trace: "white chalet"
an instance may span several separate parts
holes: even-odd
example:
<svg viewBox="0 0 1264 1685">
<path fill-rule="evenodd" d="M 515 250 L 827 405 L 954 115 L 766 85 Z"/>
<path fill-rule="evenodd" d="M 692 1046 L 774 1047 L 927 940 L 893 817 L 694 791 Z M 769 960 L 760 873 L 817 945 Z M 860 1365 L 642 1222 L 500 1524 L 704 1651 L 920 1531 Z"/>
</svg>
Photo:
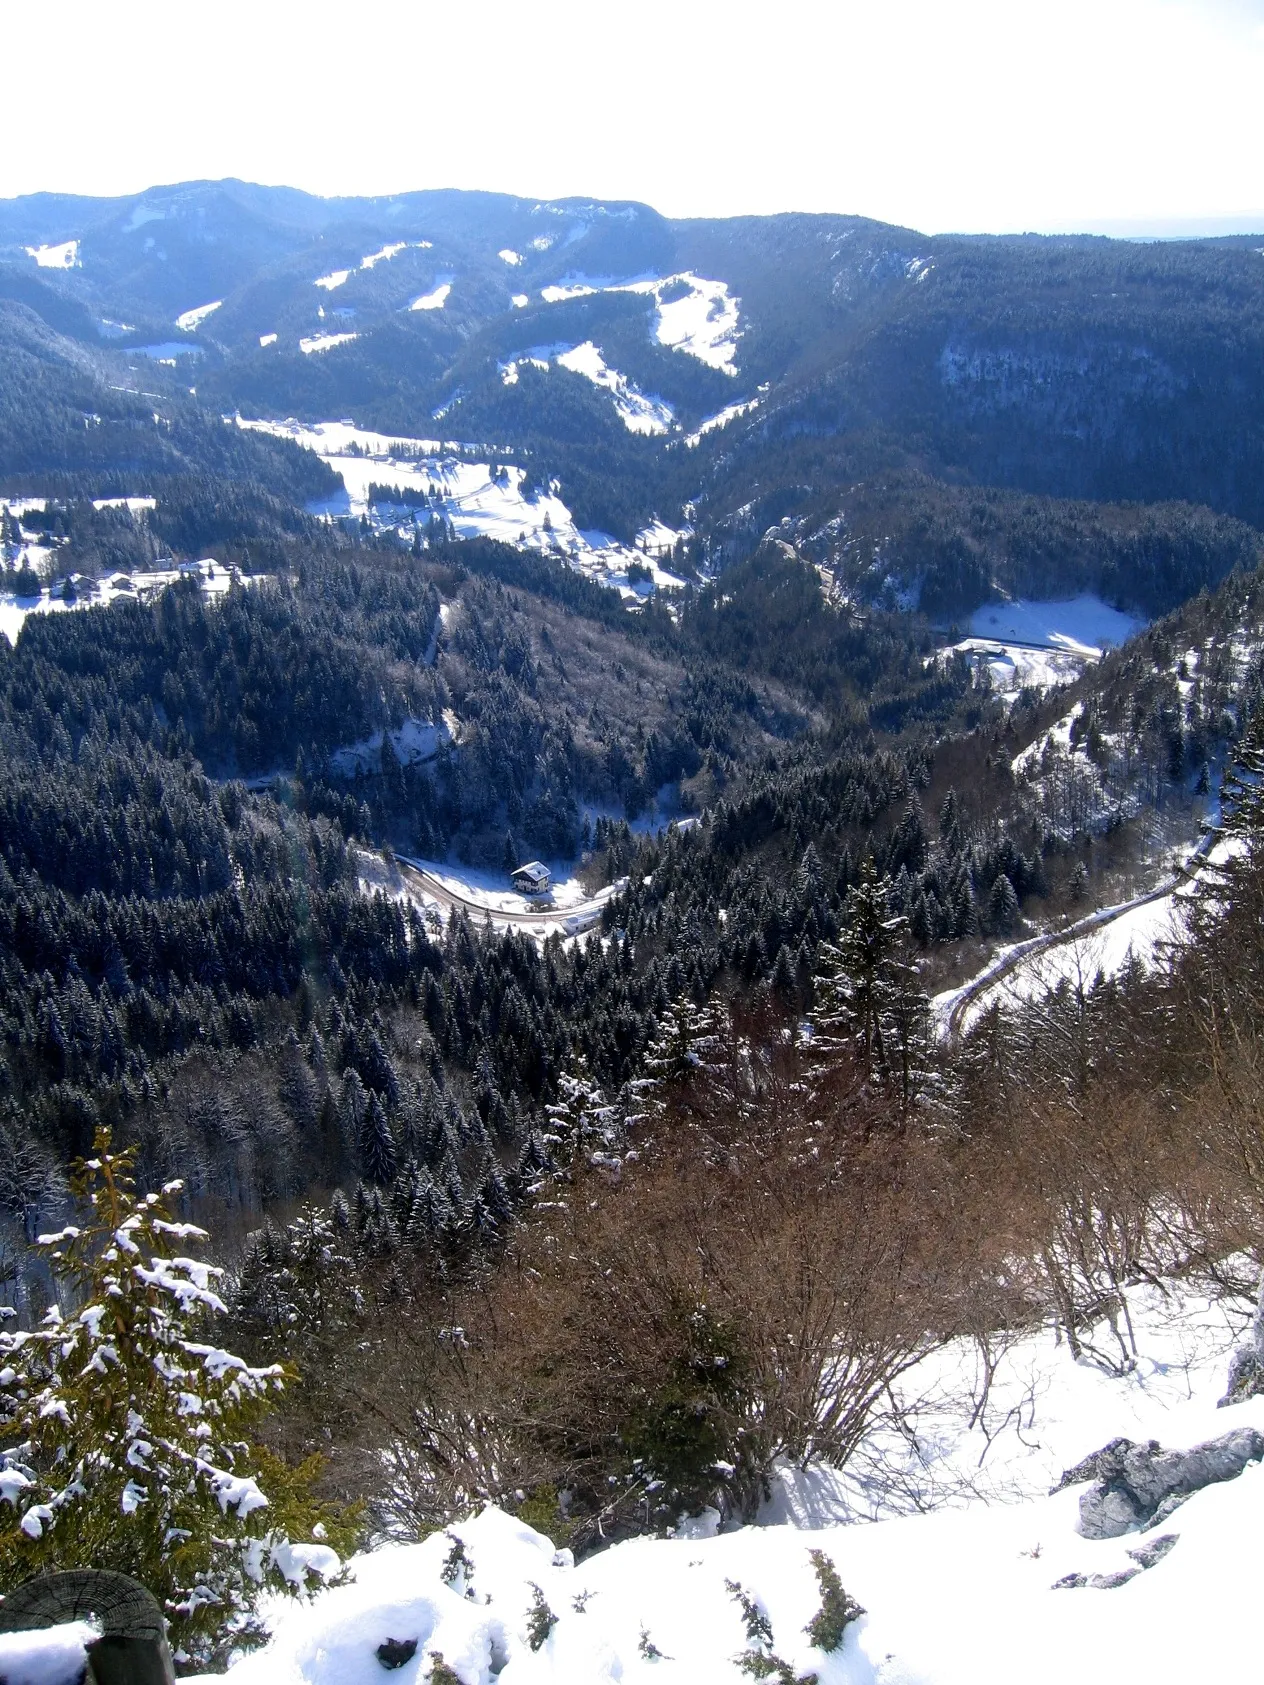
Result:
<svg viewBox="0 0 1264 1685">
<path fill-rule="evenodd" d="M 525 895 L 538 895 L 546 893 L 550 886 L 550 874 L 548 868 L 539 861 L 532 861 L 518 867 L 511 873 L 511 879 L 514 889 Z"/>
</svg>

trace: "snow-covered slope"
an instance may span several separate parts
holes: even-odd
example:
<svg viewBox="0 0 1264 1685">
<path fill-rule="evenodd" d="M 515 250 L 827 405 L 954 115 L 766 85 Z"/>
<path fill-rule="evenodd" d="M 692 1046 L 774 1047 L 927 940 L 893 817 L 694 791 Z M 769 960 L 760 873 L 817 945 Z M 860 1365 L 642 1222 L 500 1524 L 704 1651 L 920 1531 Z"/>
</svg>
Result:
<svg viewBox="0 0 1264 1685">
<path fill-rule="evenodd" d="M 1026 687 L 1045 691 L 1078 678 L 1087 666 L 1100 660 L 1106 648 L 1121 646 L 1146 623 L 1138 617 L 1114 609 L 1092 594 L 1084 594 L 1074 599 L 1054 601 L 1019 601 L 981 606 L 970 618 L 970 635 L 951 647 L 990 672 L 993 687 L 1001 694 L 1014 695 Z"/>
<path fill-rule="evenodd" d="M 741 1657 L 769 1648 L 798 1675 L 815 1672 L 821 1685 L 1087 1685 L 1250 1678 L 1259 1532 L 1264 1520 L 1264 1468 L 1250 1465 L 1237 1479 L 1200 1490 L 1152 1530 L 1094 1542 L 1077 1531 L 1082 1484 L 1048 1495 L 1064 1469 L 1119 1434 L 1180 1449 L 1246 1425 L 1264 1430 L 1264 1399 L 1217 1411 L 1230 1350 L 1246 1319 L 1243 1301 L 1210 1301 L 1189 1290 L 1144 1287 L 1129 1294 L 1139 1353 L 1123 1374 L 1124 1349 L 1106 1325 L 1088 1333 L 1093 1356 L 1076 1363 L 1048 1330 L 992 1346 L 995 1374 L 986 1393 L 979 1347 L 954 1341 L 907 1375 L 901 1393 L 904 1421 L 875 1433 L 846 1477 L 787 1472 L 763 1525 L 707 1538 L 706 1519 L 682 1527 L 677 1538 L 625 1542 L 574 1565 L 568 1553 L 495 1508 L 419 1545 L 385 1547 L 353 1562 L 351 1583 L 281 1612 L 269 1647 L 229 1670 L 231 1685 L 377 1685 L 384 1671 L 376 1651 L 388 1638 L 417 1647 L 395 1674 L 402 1685 L 430 1678 L 436 1652 L 464 1685 L 657 1680 L 737 1685 Z M 832 1655 L 815 1648 L 805 1631 L 822 1601 L 811 1551 L 822 1550 L 866 1611 Z M 772 1644 L 751 1647 L 735 1586 L 751 1598 L 772 1628 Z M 528 1634 L 537 1589 L 555 1623 L 535 1650 Z M 1069 1576 L 1131 1576 L 1110 1588 L 1055 1583 Z M 444 1571 L 458 1536 L 470 1567 Z M 1175 1535 L 1163 1554 L 1147 1548 Z"/>
<path fill-rule="evenodd" d="M 570 566 L 635 601 L 653 589 L 678 590 L 684 582 L 662 565 L 661 551 L 670 549 L 681 534 L 657 521 L 641 531 L 634 547 L 622 544 L 606 533 L 580 530 L 556 490 L 527 497 L 524 471 L 518 466 L 466 460 L 470 447 L 420 439 L 390 439 L 347 422 L 305 423 L 237 419 L 240 426 L 292 439 L 317 453 L 342 475 L 345 492 L 326 502 L 310 505 L 310 511 L 328 517 L 364 516 L 381 530 L 409 528 L 415 515 L 423 530 L 431 512 L 450 522 L 458 538 L 486 537 L 551 553 Z M 369 503 L 370 488 L 374 483 L 428 496 L 427 508 Z M 627 571 L 635 563 L 650 577 L 633 583 Z"/>
</svg>

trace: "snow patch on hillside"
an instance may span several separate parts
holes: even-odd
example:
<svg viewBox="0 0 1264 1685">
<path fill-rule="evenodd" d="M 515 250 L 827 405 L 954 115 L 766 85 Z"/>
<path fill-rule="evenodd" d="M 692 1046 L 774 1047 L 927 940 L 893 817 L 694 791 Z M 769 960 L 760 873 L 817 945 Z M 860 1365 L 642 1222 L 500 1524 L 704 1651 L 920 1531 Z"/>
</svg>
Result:
<svg viewBox="0 0 1264 1685">
<path fill-rule="evenodd" d="M 659 343 L 684 352 L 733 376 L 739 328 L 739 301 L 729 294 L 727 282 L 703 278 L 687 271 L 668 277 L 644 277 L 626 281 L 572 275 L 541 290 L 541 297 L 545 303 L 556 303 L 600 292 L 624 292 L 653 295 L 657 309 L 654 334 Z"/>
<path fill-rule="evenodd" d="M 400 252 L 406 249 L 407 242 L 401 242 L 387 244 L 374 253 L 366 255 L 361 259 L 360 268 L 367 271 L 373 269 L 377 263 L 391 260 Z M 421 245 L 428 245 L 428 242 L 422 242 Z"/>
<path fill-rule="evenodd" d="M 324 353 L 343 344 L 356 340 L 359 336 L 354 332 L 324 333 L 302 338 L 299 342 L 300 351 L 307 355 Z"/>
<path fill-rule="evenodd" d="M 613 1685 L 613 1681 L 729 1685 L 754 1647 L 733 1588 L 740 1587 L 772 1627 L 770 1646 L 796 1676 L 811 1671 L 823 1685 L 1049 1685 L 1246 1678 L 1253 1648 L 1264 1475 L 1260 1465 L 1194 1494 L 1155 1531 L 1093 1542 L 1078 1533 L 1080 1486 L 1048 1494 L 1062 1471 L 1119 1434 L 1180 1449 L 1244 1426 L 1264 1430 L 1264 1399 L 1217 1411 L 1230 1351 L 1250 1306 L 1170 1285 L 1126 1290 L 1139 1350 L 1126 1366 L 1108 1323 L 1086 1330 L 1085 1359 L 1075 1362 L 1050 1329 L 991 1342 L 995 1373 L 987 1385 L 980 1347 L 953 1340 L 903 1379 L 890 1412 L 843 1473 L 783 1471 L 762 1525 L 708 1537 L 707 1516 L 679 1527 L 677 1538 L 627 1540 L 575 1564 L 569 1552 L 495 1507 L 414 1545 L 392 1544 L 352 1560 L 349 1583 L 277 1610 L 269 1646 L 229 1669 L 232 1685 L 377 1685 L 384 1673 L 376 1651 L 389 1638 L 416 1646 L 394 1675 L 404 1685 L 427 1680 L 438 1654 L 463 1685 Z M 810 1551 L 822 1551 L 866 1613 L 848 1627 L 840 1648 L 827 1654 L 812 1645 L 805 1630 L 821 1605 Z M 553 1622 L 533 1649 L 528 1620 L 538 1589 Z M 1067 1575 L 1129 1576 L 1111 1588 L 1058 1585 Z M 444 1579 L 444 1564 L 459 1537 L 470 1570 Z M 1161 1534 L 1175 1541 L 1145 1568 L 1136 1558 Z"/>
<path fill-rule="evenodd" d="M 1099 658 L 1107 647 L 1119 647 L 1146 624 L 1142 618 L 1114 609 L 1091 593 L 1063 601 L 1021 601 L 984 605 L 971 615 L 970 632 L 974 637 L 1060 649 L 1091 659 Z"/>
<path fill-rule="evenodd" d="M 243 419 L 236 417 L 239 426 L 291 439 L 321 455 L 342 477 L 345 491 L 308 506 L 309 512 L 332 519 L 365 517 L 376 530 L 396 530 L 408 539 L 415 527 L 423 534 L 431 514 L 450 523 L 459 538 L 484 537 L 549 553 L 570 567 L 615 590 L 632 603 L 641 601 L 655 590 L 682 590 L 685 581 L 664 567 L 659 552 L 672 548 L 682 531 L 655 523 L 638 534 L 631 547 L 598 530 L 581 531 L 554 486 L 528 497 L 524 470 L 517 465 L 467 461 L 443 452 L 463 448 L 433 440 L 391 439 L 345 421 L 314 424 Z M 373 482 L 427 495 L 426 506 L 370 505 L 368 492 Z M 627 569 L 635 563 L 649 572 L 649 581 L 630 581 Z"/>
<path fill-rule="evenodd" d="M 176 319 L 175 325 L 181 330 L 191 332 L 196 330 L 204 320 L 221 307 L 223 300 L 216 300 L 206 304 L 190 309 L 180 314 Z"/>
<path fill-rule="evenodd" d="M 313 284 L 328 291 L 332 291 L 344 285 L 349 278 L 351 272 L 349 268 L 345 268 L 333 271 L 326 275 L 315 279 Z"/>
<path fill-rule="evenodd" d="M 512 267 L 522 264 L 525 260 L 519 253 L 510 248 L 503 248 L 497 254 L 501 261 Z"/>
<path fill-rule="evenodd" d="M 429 311 L 444 308 L 451 291 L 451 279 L 441 281 L 429 292 L 413 300 L 408 309 L 414 311 Z"/>
<path fill-rule="evenodd" d="M 942 654 L 962 653 L 975 667 L 988 670 L 995 691 L 1011 697 L 1027 687 L 1046 691 L 1075 680 L 1109 648 L 1122 645 L 1147 623 L 1142 618 L 1114 609 L 1092 593 L 1062 601 L 1016 601 L 977 608 L 969 621 L 969 636 L 948 647 Z"/>
<path fill-rule="evenodd" d="M 763 387 L 757 396 L 751 399 L 730 404 L 715 414 L 703 420 L 696 431 L 686 436 L 684 441 L 687 448 L 695 448 L 707 434 L 725 427 L 732 421 L 752 412 L 757 408 L 767 387 Z"/>
<path fill-rule="evenodd" d="M 659 397 L 646 395 L 626 376 L 606 364 L 601 351 L 592 340 L 575 345 L 565 342 L 533 347 L 516 357 L 497 365 L 503 385 L 518 384 L 520 367 L 526 364 L 544 370 L 555 364 L 580 375 L 610 393 L 619 417 L 630 432 L 659 435 L 669 432 L 675 422 L 671 405 Z"/>
<path fill-rule="evenodd" d="M 662 398 L 646 396 L 624 375 L 606 365 L 601 352 L 592 341 L 587 341 L 559 354 L 556 359 L 558 365 L 581 375 L 611 393 L 617 413 L 629 431 L 644 434 L 664 434 L 670 429 L 674 418 L 671 408 Z"/>
<path fill-rule="evenodd" d="M 24 248 L 27 254 L 42 268 L 67 269 L 81 266 L 79 256 L 79 240 L 73 239 L 56 245 L 41 245 L 37 247 L 28 246 Z"/>
</svg>

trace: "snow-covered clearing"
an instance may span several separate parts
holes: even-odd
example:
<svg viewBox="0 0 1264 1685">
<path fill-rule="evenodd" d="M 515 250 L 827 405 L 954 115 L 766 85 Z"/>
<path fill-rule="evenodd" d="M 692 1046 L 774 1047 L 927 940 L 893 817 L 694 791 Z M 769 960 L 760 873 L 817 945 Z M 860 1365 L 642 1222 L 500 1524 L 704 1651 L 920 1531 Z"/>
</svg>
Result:
<svg viewBox="0 0 1264 1685">
<path fill-rule="evenodd" d="M 1022 601 L 984 605 L 970 617 L 970 635 L 942 653 L 963 653 L 977 667 L 986 667 L 996 691 L 1011 696 L 1026 688 L 1048 690 L 1077 679 L 1086 666 L 1100 660 L 1106 649 L 1120 646 L 1146 624 L 1141 618 L 1115 610 L 1090 593 L 1064 601 Z"/>
<path fill-rule="evenodd" d="M 406 248 L 407 242 L 402 241 L 385 245 L 377 251 L 363 257 L 359 267 L 363 270 L 372 270 L 378 262 L 389 261 Z M 428 246 L 430 242 L 420 242 L 424 246 Z"/>
<path fill-rule="evenodd" d="M 97 510 L 125 508 L 133 515 L 154 510 L 158 504 L 154 496 L 139 496 L 135 497 L 119 497 L 92 499 L 93 508 Z"/>
<path fill-rule="evenodd" d="M 1143 619 L 1112 608 L 1093 594 L 1085 594 L 1063 601 L 1020 601 L 982 606 L 970 618 L 970 633 L 975 637 L 1059 649 L 1091 658 L 1100 656 L 1107 647 L 1119 647 L 1146 623 Z"/>
<path fill-rule="evenodd" d="M 239 426 L 290 438 L 321 455 L 343 478 L 345 491 L 331 499 L 309 505 L 309 511 L 330 518 L 367 517 L 378 530 L 399 529 L 410 536 L 414 516 L 423 532 L 431 512 L 450 522 L 459 538 L 485 537 L 546 552 L 635 602 L 653 590 L 682 589 L 684 581 L 663 566 L 657 552 L 674 544 L 680 533 L 659 523 L 643 530 L 631 547 L 602 532 L 578 530 L 570 511 L 554 490 L 527 497 L 524 470 L 515 465 L 472 462 L 444 454 L 440 441 L 393 439 L 355 427 L 352 422 L 303 423 L 248 420 L 238 417 Z M 427 495 L 427 508 L 369 504 L 369 487 L 375 483 Z M 650 581 L 630 581 L 627 570 L 634 564 L 649 571 Z"/>
<path fill-rule="evenodd" d="M 414 299 L 408 308 L 413 311 L 429 311 L 444 308 L 451 291 L 452 277 L 439 281 L 431 291 Z"/>
<path fill-rule="evenodd" d="M 180 357 L 199 357 L 204 354 L 201 346 L 187 342 L 163 342 L 142 346 L 130 346 L 125 349 L 128 355 L 138 354 L 158 362 L 174 366 Z"/>
<path fill-rule="evenodd" d="M 702 278 L 689 271 L 663 278 L 653 277 L 625 281 L 569 275 L 562 282 L 543 288 L 540 297 L 549 304 L 602 292 L 626 292 L 653 295 L 657 308 L 654 334 L 659 343 L 673 349 L 678 349 L 730 375 L 736 375 L 735 361 L 739 326 L 739 301 L 729 294 L 727 282 Z"/>
<path fill-rule="evenodd" d="M 524 260 L 520 254 L 511 248 L 502 248 L 497 254 L 501 261 L 512 267 L 522 264 Z"/>
<path fill-rule="evenodd" d="M 216 300 L 206 304 L 190 309 L 180 314 L 176 319 L 175 325 L 181 330 L 191 332 L 196 330 L 204 320 L 221 307 L 223 300 Z"/>
<path fill-rule="evenodd" d="M 561 342 L 552 345 L 532 347 L 520 356 L 497 365 L 504 385 L 516 385 L 519 379 L 519 367 L 526 363 L 545 371 L 554 364 L 582 376 L 611 394 L 617 413 L 630 432 L 662 435 L 670 430 L 674 420 L 672 408 L 664 399 L 643 394 L 628 377 L 608 367 L 600 350 L 591 340 L 577 345 Z"/>
<path fill-rule="evenodd" d="M 343 333 L 324 333 L 302 338 L 299 342 L 300 351 L 307 355 L 324 353 L 339 346 L 355 340 L 359 337 L 354 331 Z"/>
<path fill-rule="evenodd" d="M 24 248 L 28 256 L 34 259 L 39 267 L 46 268 L 66 269 L 80 266 L 79 251 L 79 240 L 73 239 L 59 244 L 34 247 L 28 246 Z"/>
<path fill-rule="evenodd" d="M 607 366 L 600 350 L 591 340 L 559 352 L 554 359 L 559 366 L 581 375 L 612 395 L 617 413 L 630 432 L 646 434 L 662 434 L 668 432 L 673 422 L 673 410 L 662 398 L 644 395 L 626 376 Z M 528 357 L 535 361 L 538 357 L 538 352 L 528 352 Z"/>
<path fill-rule="evenodd" d="M 566 938 L 578 936 L 597 925 L 608 901 L 622 892 L 628 882 L 625 878 L 591 895 L 573 874 L 573 862 L 556 862 L 550 890 L 538 897 L 523 896 L 508 886 L 508 873 L 398 856 L 392 862 L 363 849 L 356 851 L 357 876 L 364 893 L 381 892 L 419 907 L 429 921 L 442 925 L 456 912 L 464 912 L 477 923 L 488 922 L 495 931 L 513 930 L 541 941 L 553 933 Z"/>
<path fill-rule="evenodd" d="M 986 1391 L 979 1347 L 954 1340 L 906 1376 L 896 1395 L 904 1416 L 878 1425 L 845 1473 L 785 1471 L 762 1524 L 710 1537 L 705 1515 L 668 1538 L 626 1541 L 575 1564 L 570 1553 L 494 1507 L 416 1545 L 388 1545 L 352 1560 L 349 1582 L 296 1605 L 274 1605 L 271 1643 L 228 1670 L 234 1685 L 378 1685 L 385 1667 L 376 1652 L 388 1639 L 413 1650 L 394 1672 L 401 1685 L 430 1679 L 438 1654 L 462 1685 L 609 1685 L 613 1681 L 738 1685 L 741 1658 L 760 1649 L 829 1685 L 1120 1685 L 1124 1682 L 1248 1679 L 1254 1639 L 1264 1468 L 1250 1464 L 1240 1476 L 1195 1492 L 1158 1528 L 1095 1542 L 1077 1532 L 1082 1485 L 1047 1495 L 1063 1470 L 1119 1435 L 1181 1449 L 1239 1428 L 1264 1429 L 1264 1398 L 1217 1411 L 1231 1346 L 1247 1318 L 1241 1301 L 1210 1302 L 1191 1289 L 1136 1287 L 1127 1295 L 1141 1355 L 1123 1375 L 1088 1357 L 1076 1363 L 1048 1330 L 991 1344 L 996 1373 Z M 821 1605 L 810 1551 L 822 1550 L 865 1611 L 831 1654 L 812 1646 L 805 1629 Z M 739 1588 L 772 1627 L 769 1645 L 748 1637 Z M 1112 1587 L 1056 1585 L 1069 1575 L 1131 1575 Z M 1120 1357 L 1109 1327 L 1089 1331 L 1088 1347 Z M 534 1648 L 527 1617 L 542 1599 L 548 1613 Z M 470 1567 L 444 1572 L 457 1537 Z"/>
<path fill-rule="evenodd" d="M 452 724 L 447 718 L 436 721 L 410 719 L 389 733 L 393 751 L 402 765 L 419 764 L 433 759 L 444 745 L 453 741 L 455 734 Z M 366 739 L 339 749 L 330 757 L 333 768 L 341 777 L 352 778 L 359 772 L 367 773 L 380 770 L 384 733 L 380 729 Z"/>
<path fill-rule="evenodd" d="M 213 597 L 227 593 L 234 579 L 250 584 L 251 578 L 210 559 L 182 564 L 176 568 L 129 574 L 111 573 L 94 582 L 77 575 L 71 577 L 74 594 L 69 600 L 45 587 L 37 596 L 19 597 L 12 593 L 0 593 L 0 633 L 14 645 L 27 618 L 32 615 L 66 612 L 108 606 L 115 602 L 145 600 L 179 579 L 193 575 L 200 577 L 203 595 Z"/>
<path fill-rule="evenodd" d="M 278 339 L 278 333 L 272 332 L 259 336 L 259 344 L 260 348 L 265 348 L 276 343 Z"/>
<path fill-rule="evenodd" d="M 314 285 L 331 292 L 344 285 L 347 281 L 351 272 L 350 268 L 344 268 L 315 279 Z"/>
</svg>

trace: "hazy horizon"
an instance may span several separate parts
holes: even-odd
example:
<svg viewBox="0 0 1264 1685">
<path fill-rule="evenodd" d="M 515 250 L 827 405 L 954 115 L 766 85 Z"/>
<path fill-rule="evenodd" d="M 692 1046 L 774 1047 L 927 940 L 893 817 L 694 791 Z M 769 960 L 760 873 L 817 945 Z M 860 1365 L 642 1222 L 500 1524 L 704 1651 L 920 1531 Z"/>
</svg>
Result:
<svg viewBox="0 0 1264 1685">
<path fill-rule="evenodd" d="M 932 233 L 1108 233 L 1153 239 L 1264 230 L 1255 112 L 1264 75 L 1264 0 L 1071 0 L 1056 9 L 990 0 L 910 0 L 896 12 L 843 0 L 828 9 L 786 0 L 775 18 L 747 5 L 678 4 L 667 21 L 617 0 L 603 8 L 560 0 L 544 16 L 488 0 L 475 21 L 436 5 L 369 0 L 353 15 L 321 0 L 298 9 L 226 0 L 209 23 L 147 0 L 103 6 L 72 0 L 51 14 L 34 10 L 8 15 L 7 145 L 0 159 L 0 197 L 46 192 L 122 197 L 157 184 L 232 177 L 332 196 L 372 196 L 442 186 L 534 196 L 641 200 L 669 216 L 728 216 L 793 210 L 858 214 Z"/>
</svg>

